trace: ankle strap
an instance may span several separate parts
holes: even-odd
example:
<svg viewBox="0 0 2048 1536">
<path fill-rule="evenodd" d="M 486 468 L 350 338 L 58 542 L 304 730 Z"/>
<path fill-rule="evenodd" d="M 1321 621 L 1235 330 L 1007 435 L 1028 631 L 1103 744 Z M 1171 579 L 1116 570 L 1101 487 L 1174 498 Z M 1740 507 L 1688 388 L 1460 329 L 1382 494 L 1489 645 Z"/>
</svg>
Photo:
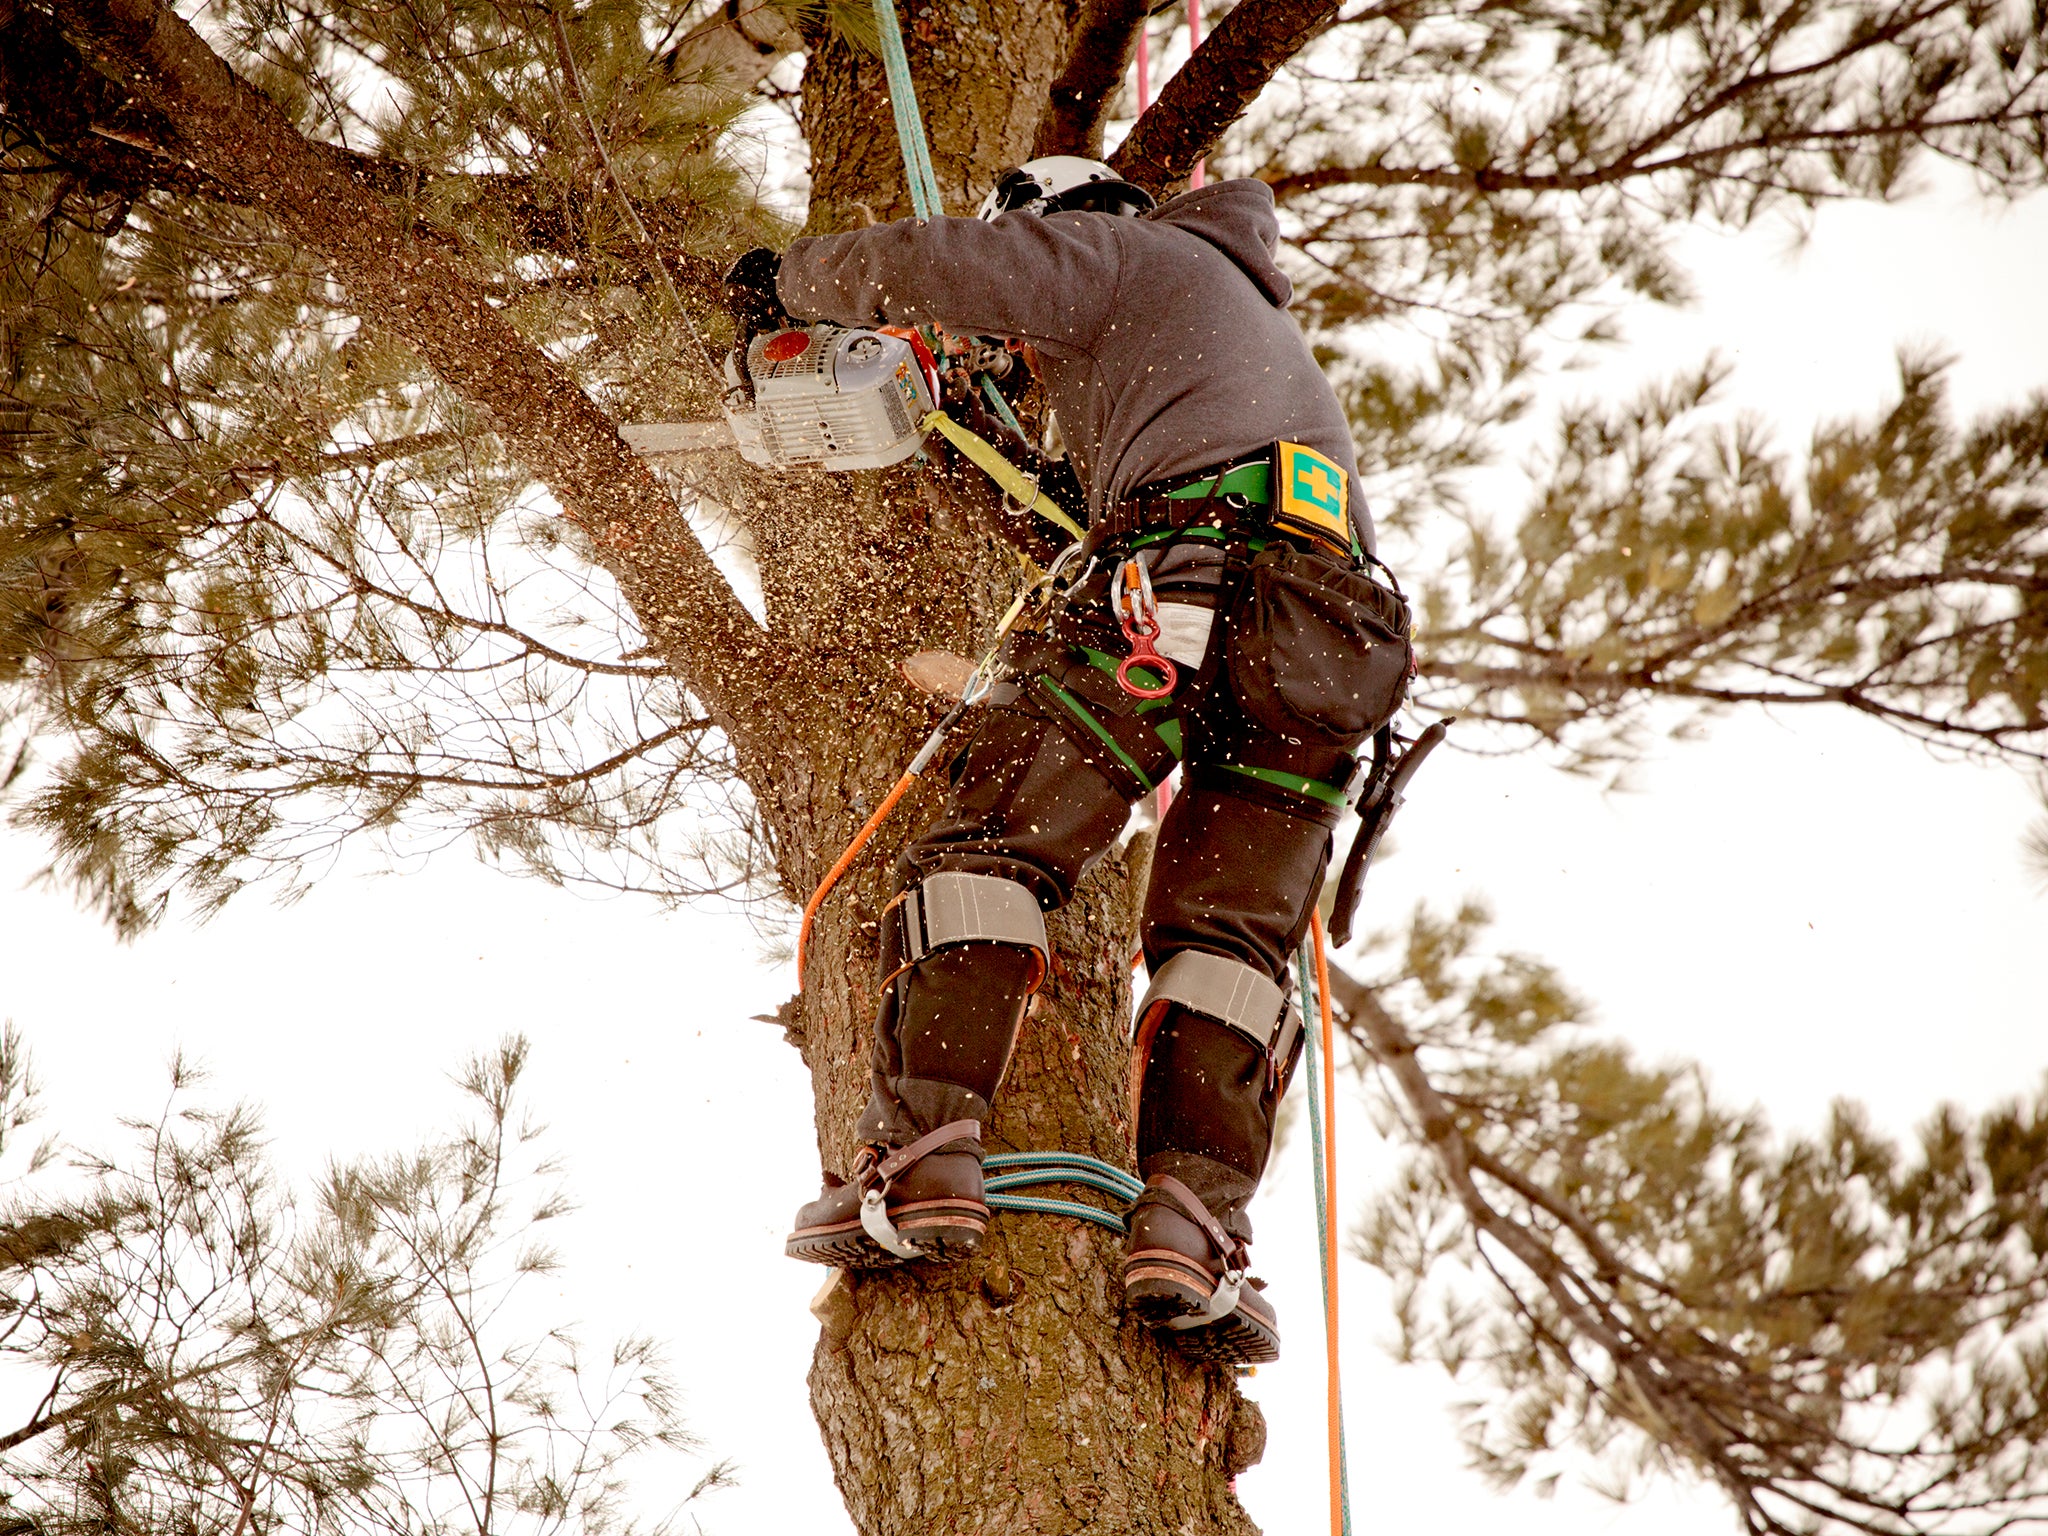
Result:
<svg viewBox="0 0 2048 1536">
<path fill-rule="evenodd" d="M 1181 1181 L 1172 1175 L 1158 1174 L 1147 1181 L 1147 1192 L 1156 1189 L 1177 1204 L 1203 1231 L 1215 1248 L 1226 1270 L 1241 1270 L 1248 1264 L 1248 1250 L 1242 1242 L 1233 1237 L 1218 1223 L 1202 1201 Z"/>
<path fill-rule="evenodd" d="M 874 1160 L 868 1165 L 883 1184 L 887 1184 L 904 1171 L 950 1142 L 964 1140 L 980 1141 L 981 1129 L 979 1122 L 971 1118 L 948 1123 L 883 1157 L 874 1147 L 863 1148 L 862 1161 Z"/>
</svg>

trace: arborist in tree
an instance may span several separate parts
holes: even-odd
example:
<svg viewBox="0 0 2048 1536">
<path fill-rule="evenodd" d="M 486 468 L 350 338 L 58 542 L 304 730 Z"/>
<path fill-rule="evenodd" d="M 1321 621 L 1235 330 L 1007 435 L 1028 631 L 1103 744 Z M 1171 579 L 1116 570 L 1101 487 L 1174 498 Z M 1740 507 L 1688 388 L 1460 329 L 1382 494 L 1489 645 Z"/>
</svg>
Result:
<svg viewBox="0 0 2048 1536">
<path fill-rule="evenodd" d="M 1044 633 L 1013 635 L 942 815 L 904 853 L 883 925 L 872 1098 L 857 1127 L 865 1148 L 856 1166 L 798 1214 L 787 1252 L 840 1267 L 957 1259 L 974 1252 L 987 1226 L 980 1143 L 1028 1001 L 1049 967 L 1045 920 L 1125 827 L 1132 805 L 1183 763 L 1185 784 L 1160 825 L 1140 934 L 1151 981 L 1138 1010 L 1131 1071 L 1141 1195 L 1132 1214 L 1123 1281 L 1127 1307 L 1201 1358 L 1243 1363 L 1277 1356 L 1276 1314 L 1247 1276 L 1250 1202 L 1269 1158 L 1275 1115 L 1303 1041 L 1289 981 L 1364 747 L 1399 707 L 1411 668 L 1407 606 L 1378 571 L 1346 417 L 1286 307 L 1293 290 L 1273 257 L 1279 232 L 1270 189 L 1254 179 L 1219 182 L 1160 204 L 1098 162 L 1054 156 L 1006 173 L 975 219 L 902 220 L 744 256 L 729 278 L 745 325 L 797 316 L 859 326 L 935 324 L 953 336 L 1003 337 L 1025 343 L 1086 504 L 1086 542 Z"/>
</svg>

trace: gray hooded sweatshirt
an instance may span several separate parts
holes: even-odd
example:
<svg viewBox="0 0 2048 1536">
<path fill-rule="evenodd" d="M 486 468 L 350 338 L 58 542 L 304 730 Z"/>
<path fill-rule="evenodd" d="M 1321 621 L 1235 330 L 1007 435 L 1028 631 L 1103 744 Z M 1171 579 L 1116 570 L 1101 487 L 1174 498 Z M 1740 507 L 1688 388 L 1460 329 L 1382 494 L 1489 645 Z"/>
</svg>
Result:
<svg viewBox="0 0 2048 1536">
<path fill-rule="evenodd" d="M 1016 337 L 1032 344 L 1040 356 L 1040 374 L 1093 512 L 1146 484 L 1218 465 L 1282 439 L 1312 447 L 1344 468 L 1359 536 L 1371 549 L 1372 535 L 1345 415 L 1286 307 L 1293 287 L 1273 258 L 1279 232 L 1271 190 L 1257 180 L 1230 180 L 1188 192 L 1137 218 L 1089 212 L 1008 213 L 991 222 L 955 217 L 896 221 L 853 232 L 795 241 L 780 266 L 779 294 L 791 314 L 855 325 L 935 323 L 956 334 Z"/>
</svg>

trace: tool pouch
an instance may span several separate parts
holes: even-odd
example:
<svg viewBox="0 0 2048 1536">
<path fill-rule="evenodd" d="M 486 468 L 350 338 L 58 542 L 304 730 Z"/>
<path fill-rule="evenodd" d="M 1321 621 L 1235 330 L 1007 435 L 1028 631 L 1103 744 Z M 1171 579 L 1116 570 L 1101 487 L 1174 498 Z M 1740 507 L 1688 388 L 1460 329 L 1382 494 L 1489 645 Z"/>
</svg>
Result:
<svg viewBox="0 0 2048 1536">
<path fill-rule="evenodd" d="M 1228 642 L 1227 667 L 1233 694 L 1250 720 L 1294 743 L 1352 752 L 1393 716 L 1403 700 L 1413 664 L 1409 609 L 1401 595 L 1368 575 L 1318 553 L 1275 544 L 1254 557 L 1234 603 Z"/>
</svg>

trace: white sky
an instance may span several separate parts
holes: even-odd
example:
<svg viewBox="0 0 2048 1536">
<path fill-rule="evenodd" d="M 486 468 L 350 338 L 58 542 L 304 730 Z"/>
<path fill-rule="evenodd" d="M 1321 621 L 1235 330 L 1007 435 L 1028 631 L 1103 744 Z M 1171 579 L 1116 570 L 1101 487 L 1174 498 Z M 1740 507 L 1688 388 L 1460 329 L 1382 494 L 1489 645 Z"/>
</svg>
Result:
<svg viewBox="0 0 2048 1536">
<path fill-rule="evenodd" d="M 711 1531 L 847 1530 L 808 1411 L 804 1375 L 817 1329 L 804 1308 L 821 1272 L 780 1257 L 786 1218 L 817 1187 L 806 1075 L 775 1029 L 748 1020 L 786 997 L 792 981 L 737 918 L 586 899 L 493 874 L 454 852 L 403 876 L 336 875 L 288 910 L 247 898 L 205 929 L 176 922 L 124 949 L 61 898 L 24 887 L 42 853 L 19 834 L 0 833 L 0 1010 L 26 1030 L 47 1087 L 48 1123 L 77 1145 L 108 1147 L 116 1115 L 148 1114 L 160 1101 L 163 1061 L 179 1046 L 211 1064 L 217 1095 L 266 1104 L 279 1158 L 289 1167 L 413 1144 L 457 1109 L 447 1073 L 506 1032 L 525 1032 L 537 1048 L 529 1096 L 565 1158 L 581 1210 L 554 1235 L 570 1261 L 550 1308 L 594 1340 L 643 1329 L 667 1340 L 710 1453 L 737 1457 L 741 1483 L 700 1510 Z M 1549 958 L 1645 1056 L 1699 1058 L 1728 1100 L 1763 1102 L 1779 1125 L 1810 1126 L 1835 1094 L 1856 1095 L 1902 1132 L 1946 1096 L 1977 1108 L 2037 1080 L 2048 1062 L 2040 972 L 2048 907 L 2022 871 L 2017 840 L 2035 807 L 2016 773 L 1949 764 L 1865 721 L 1784 714 L 1724 720 L 1704 743 L 1669 746 L 1618 796 L 1531 759 L 1440 755 L 1419 782 L 1368 900 L 1367 922 L 1395 923 L 1414 901 L 1486 892 L 1498 912 L 1497 942 Z M 1585 392 L 1685 365 L 1716 345 L 1737 359 L 1736 391 L 1801 445 L 1815 413 L 1867 412 L 1890 396 L 1897 343 L 1939 339 L 1964 356 L 1954 380 L 1965 410 L 2048 386 L 2048 197 L 1993 215 L 1950 174 L 1931 193 L 1893 209 L 1829 208 L 1796 256 L 1781 229 L 1688 238 L 1705 298 L 1691 314 L 1639 316 L 1629 355 L 1566 388 Z M 1553 1501 L 1491 1493 L 1463 1468 L 1447 1408 L 1462 1389 L 1433 1368 L 1392 1366 L 1384 1285 L 1350 1260 L 1343 1275 L 1352 1481 L 1359 1529 L 1689 1536 L 1733 1529 L 1717 1495 L 1682 1486 L 1618 1508 L 1567 1482 Z M 1323 1519 L 1322 1387 L 1306 1137 L 1293 1137 L 1258 1208 L 1258 1259 L 1282 1313 L 1288 1357 L 1250 1383 L 1274 1429 L 1265 1462 L 1240 1481 L 1244 1501 L 1271 1533 L 1319 1530 Z M 1345 1207 L 1389 1161 L 1354 1104 L 1339 1117 Z M 649 1491 L 688 1486 L 702 1466 L 648 1467 Z"/>
</svg>

